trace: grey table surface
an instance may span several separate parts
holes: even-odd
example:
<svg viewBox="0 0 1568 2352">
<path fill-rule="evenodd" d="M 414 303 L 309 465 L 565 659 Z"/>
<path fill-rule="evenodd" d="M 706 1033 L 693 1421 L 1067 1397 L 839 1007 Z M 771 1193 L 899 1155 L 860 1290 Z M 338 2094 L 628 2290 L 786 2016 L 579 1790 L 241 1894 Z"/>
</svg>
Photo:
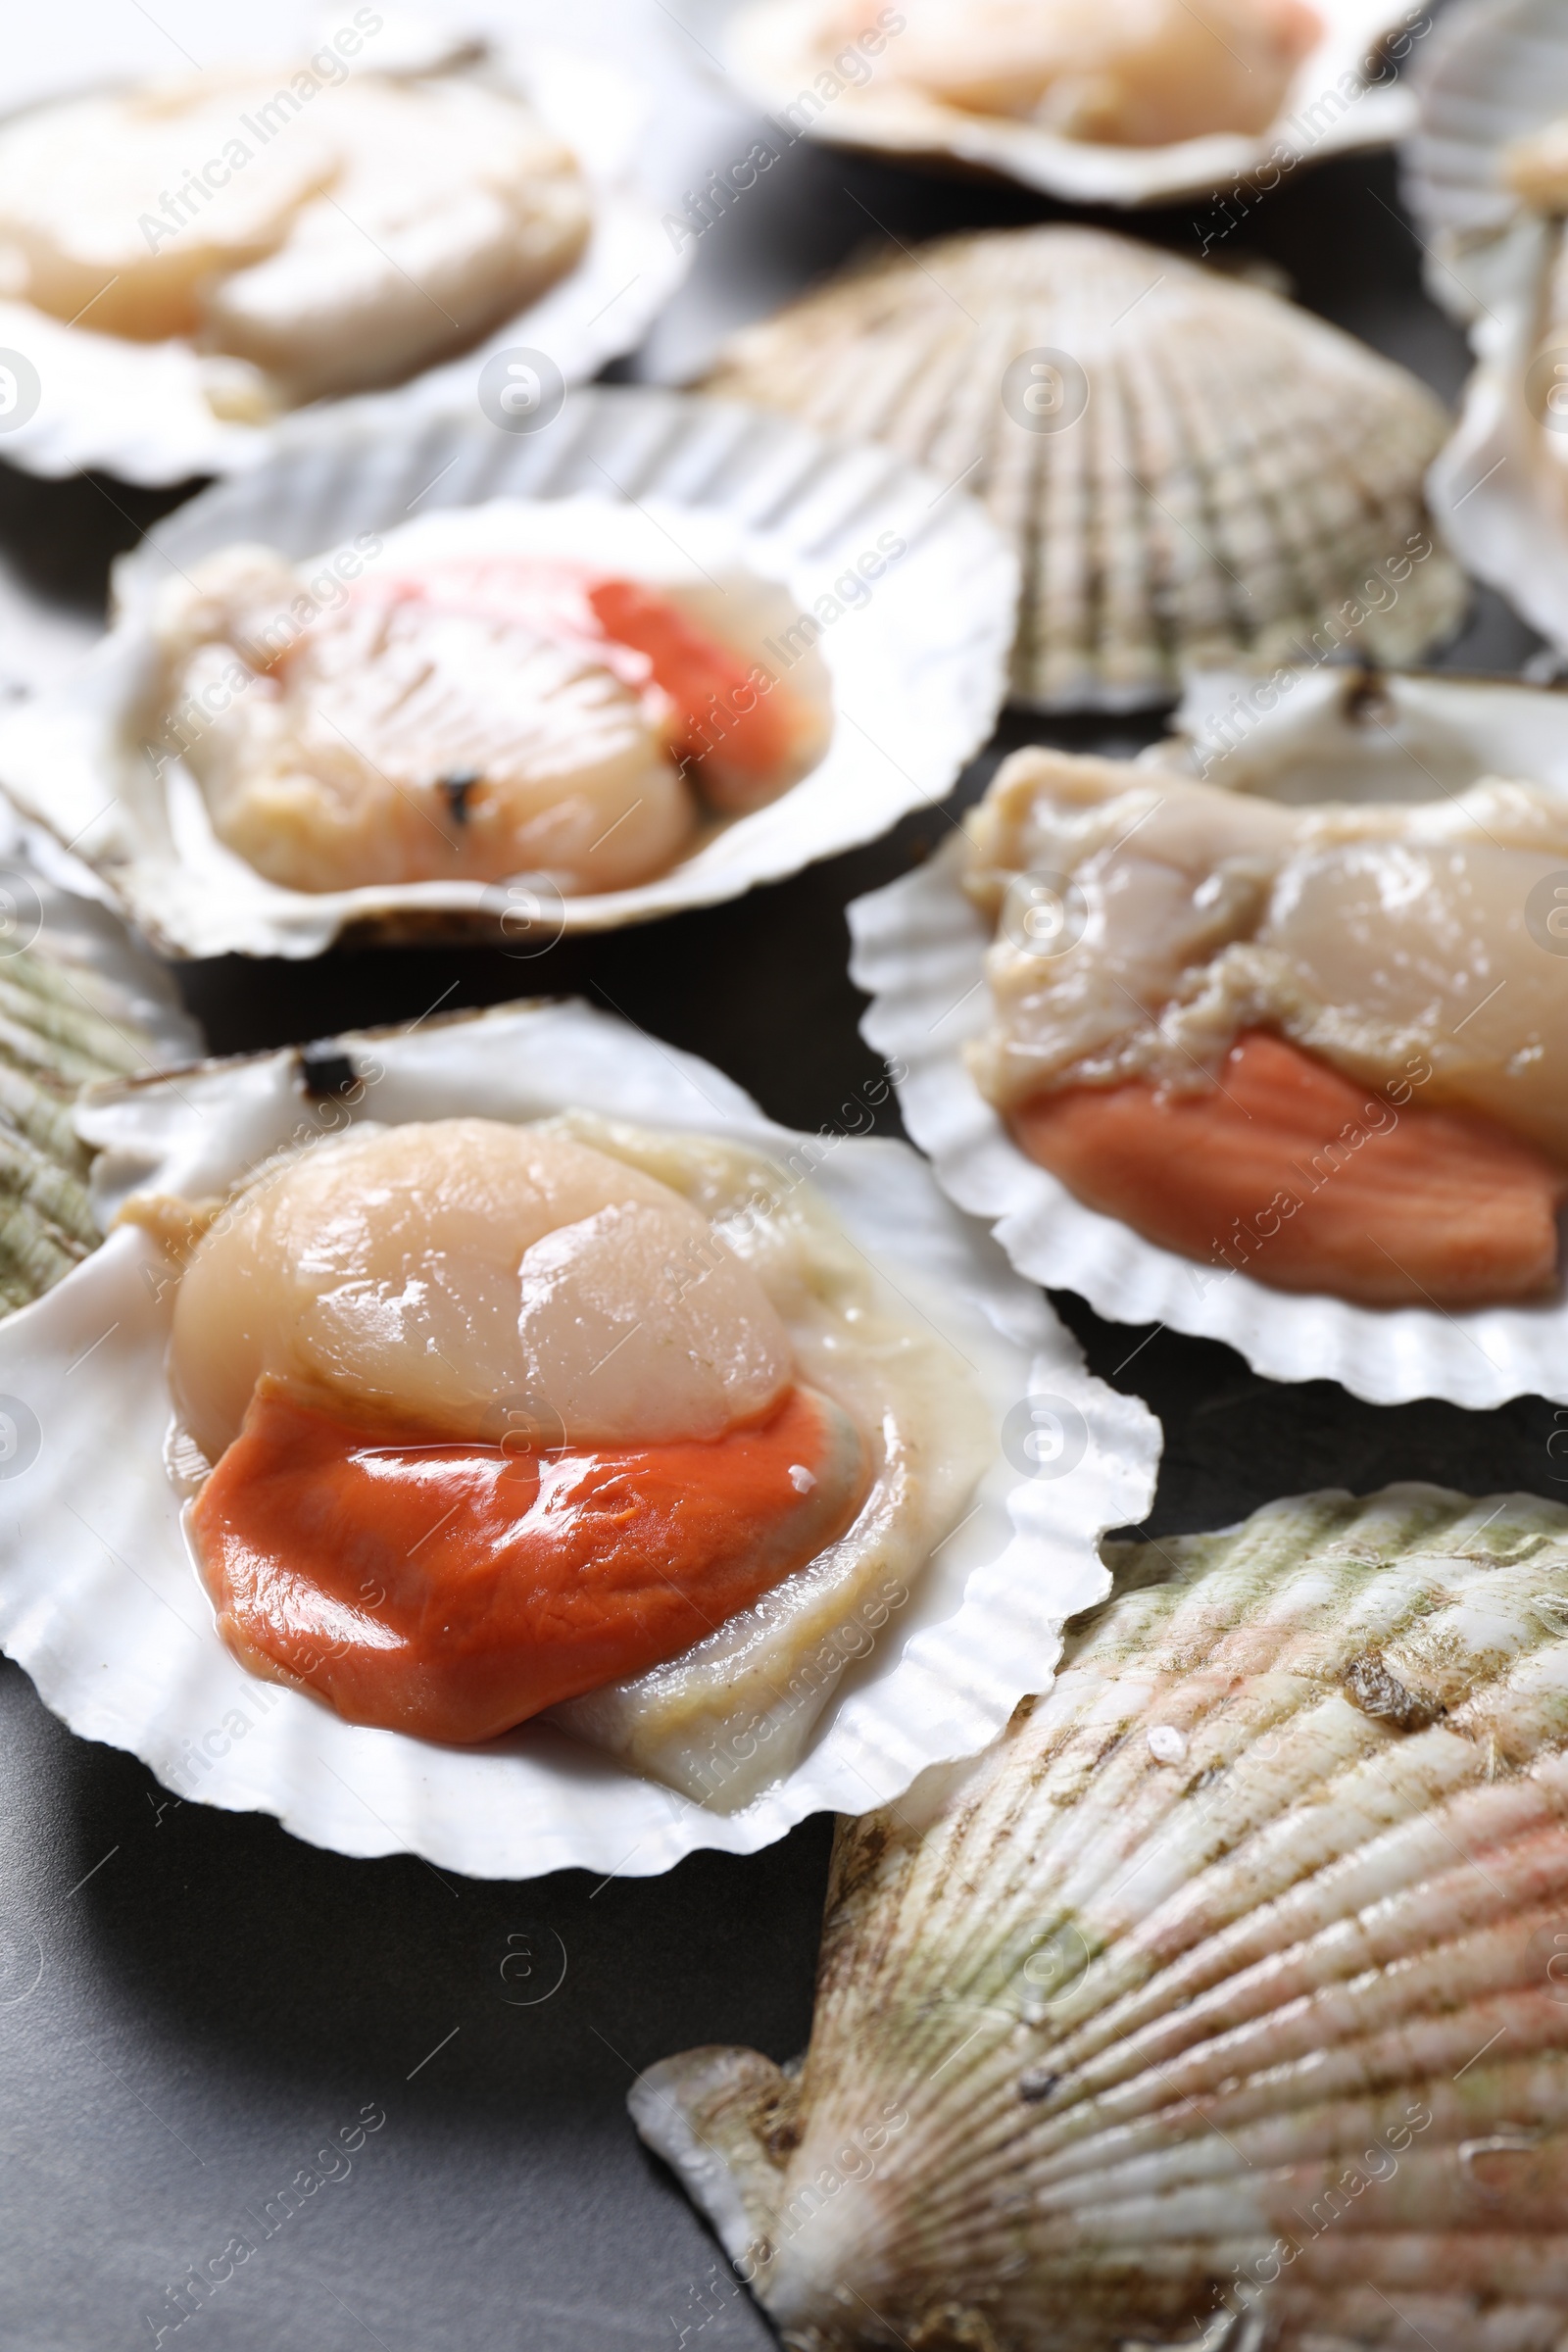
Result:
<svg viewBox="0 0 1568 2352">
<path fill-rule="evenodd" d="M 459 1882 L 410 1858 L 356 1863 L 298 1843 L 271 1822 L 175 1803 L 130 1756 L 74 1739 L 46 1712 L 21 1670 L 0 1662 L 0 2344 L 6 2352 L 112 2352 L 176 2341 L 218 2352 L 511 2352 L 764 2346 L 771 2337 L 672 2180 L 634 2139 L 622 2100 L 637 2068 L 693 2042 L 740 2040 L 783 2059 L 805 2042 L 830 1825 L 815 1820 L 759 1858 L 695 1857 L 658 1881 L 563 1874 L 528 1886 Z M 928 813 L 876 844 L 728 906 L 558 950 L 526 966 L 492 953 L 340 953 L 304 966 L 231 960 L 185 967 L 180 983 L 218 1052 L 305 1040 L 346 1026 L 538 991 L 579 992 L 720 1065 L 783 1121 L 825 1128 L 874 1067 L 846 970 L 845 903 L 922 856 L 945 821 Z M 1105 1378 L 1141 1392 L 1165 1420 L 1167 1449 L 1151 1533 L 1225 1524 L 1271 1496 L 1330 1483 L 1365 1490 L 1396 1476 L 1568 1494 L 1550 1407 L 1530 1399 L 1482 1415 L 1428 1402 L 1379 1411 L 1332 1387 L 1271 1386 L 1221 1347 L 1106 1325 L 1067 1297 L 1057 1302 Z M 676 380 L 715 339 L 868 242 L 1053 217 L 1050 204 L 999 184 L 925 175 L 802 143 L 698 246 L 690 283 L 624 373 Z M 1304 302 L 1455 395 L 1467 365 L 1461 335 L 1427 300 L 1389 156 L 1304 169 L 1225 239 L 1226 254 L 1276 264 Z M 44 675 L 97 625 L 109 559 L 173 501 L 92 480 L 47 485 L 0 467 L 0 669 Z M 572 26 L 614 41 L 656 94 L 650 159 L 671 192 L 747 149 L 754 131 L 661 0 L 583 0 Z M 152 70 L 233 43 L 250 22 L 241 8 L 96 0 L 21 27 L 0 95 L 12 102 L 83 73 Z M 1158 724 L 1009 720 L 951 804 L 973 800 L 1004 749 L 1029 740 L 1122 752 L 1152 739 Z M 1482 596 L 1448 662 L 1511 672 L 1536 642 L 1494 597 Z M 268 2203 L 366 2110 L 384 2117 L 341 2176 L 283 2213 Z M 1198 252 L 1213 210 L 1195 204 L 1123 223 L 1182 252 Z M 237 2237 L 255 2249 L 205 2303 L 171 2291 Z M 564 1955 L 559 1986 L 529 2001 L 559 1971 L 519 1975 L 516 1954 Z"/>
</svg>

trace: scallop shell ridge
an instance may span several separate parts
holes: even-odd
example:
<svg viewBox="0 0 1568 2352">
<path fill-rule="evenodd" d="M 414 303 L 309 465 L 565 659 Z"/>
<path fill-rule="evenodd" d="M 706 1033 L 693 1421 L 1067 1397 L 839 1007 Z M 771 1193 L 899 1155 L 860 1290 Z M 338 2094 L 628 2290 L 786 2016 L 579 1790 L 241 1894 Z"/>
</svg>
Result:
<svg viewBox="0 0 1568 2352">
<path fill-rule="evenodd" d="M 1518 1494 L 1484 1500 L 1411 1484 L 1359 1500 L 1332 1492 L 1270 1506 L 1228 1533 L 1111 1547 L 1117 1594 L 1071 1638 L 1056 1682 L 977 1764 L 928 1774 L 901 1804 L 839 1827 L 809 2052 L 793 2075 L 747 2051 L 698 2050 L 650 2070 L 630 2097 L 641 2133 L 674 2163 L 789 2342 L 804 2352 L 900 2343 L 936 2352 L 1093 2352 L 1185 2344 L 1288 2352 L 1428 2344 L 1434 2352 L 1555 2352 L 1568 2327 L 1568 1508 Z"/>
<path fill-rule="evenodd" d="M 0 1315 L 33 1302 L 98 1247 L 102 1237 L 88 1187 L 91 1154 L 76 1135 L 73 1108 L 83 1087 L 190 1058 L 200 1048 L 199 1031 L 179 1010 L 168 979 L 107 911 L 60 887 L 31 862 L 15 827 L 0 817 Z"/>
<path fill-rule="evenodd" d="M 1072 225 L 950 238 L 847 274 L 729 342 L 703 388 L 793 412 L 829 435 L 884 442 L 980 499 L 1020 547 L 1025 587 L 1012 671 L 1015 698 L 1038 708 L 1132 709 L 1172 699 L 1185 667 L 1314 659 L 1314 631 L 1333 631 L 1316 656 L 1353 643 L 1384 664 L 1406 662 L 1456 626 L 1465 605 L 1462 579 L 1428 530 L 1421 482 L 1448 428 L 1442 407 L 1414 378 L 1332 327 L 1274 296 L 1124 237 Z M 1027 398 L 1033 362 L 1057 368 L 1039 421 Z"/>
</svg>

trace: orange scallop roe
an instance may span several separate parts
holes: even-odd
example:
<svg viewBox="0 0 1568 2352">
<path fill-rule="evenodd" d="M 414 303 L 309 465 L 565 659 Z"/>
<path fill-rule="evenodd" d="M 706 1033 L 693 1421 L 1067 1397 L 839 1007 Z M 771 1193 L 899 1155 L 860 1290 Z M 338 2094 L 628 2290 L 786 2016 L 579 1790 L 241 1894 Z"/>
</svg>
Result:
<svg viewBox="0 0 1568 2352">
<path fill-rule="evenodd" d="M 555 1703 L 672 1659 L 808 1561 L 852 1523 L 870 1482 L 866 1446 L 850 1419 L 818 1394 L 795 1387 L 764 1420 L 711 1439 L 637 1447 L 567 1447 L 542 1452 L 466 1442 L 384 1441 L 296 1400 L 276 1382 L 261 1381 L 240 1433 L 212 1473 L 190 1516 L 199 1560 L 224 1641 L 251 1670 L 313 1690 L 348 1721 L 464 1744 L 493 1738 Z"/>
<path fill-rule="evenodd" d="M 1237 1040 L 1207 1093 L 1174 1093 L 1138 1081 L 1109 1089 L 1072 1088 L 1034 1097 L 1012 1113 L 1011 1128 L 1022 1149 L 1083 1200 L 1167 1249 L 1287 1291 L 1326 1293 L 1368 1306 L 1429 1305 L 1451 1310 L 1549 1297 L 1558 1285 L 1558 1212 L 1568 1193 L 1568 1172 L 1483 1117 L 1408 1102 L 1400 1107 L 1273 1033 L 1256 1031 Z"/>
<path fill-rule="evenodd" d="M 589 588 L 587 600 L 606 636 L 648 657 L 654 678 L 678 712 L 674 752 L 694 763 L 706 797 L 717 808 L 740 812 L 771 798 L 796 758 L 804 715 L 793 692 L 780 682 L 757 684 L 760 671 L 697 626 L 667 599 L 634 581 L 608 578 Z"/>
</svg>

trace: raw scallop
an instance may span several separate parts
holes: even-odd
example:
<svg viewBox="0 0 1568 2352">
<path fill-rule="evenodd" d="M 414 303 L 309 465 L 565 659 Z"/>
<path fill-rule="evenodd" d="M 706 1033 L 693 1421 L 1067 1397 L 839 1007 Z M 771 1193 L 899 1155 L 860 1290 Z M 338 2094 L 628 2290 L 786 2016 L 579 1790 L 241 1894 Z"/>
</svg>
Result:
<svg viewBox="0 0 1568 2352">
<path fill-rule="evenodd" d="M 456 76 L 395 77 L 368 71 L 327 89 L 310 73 L 274 78 L 212 75 L 37 110 L 0 131 L 0 276 L 5 294 L 97 332 L 145 340 L 181 336 L 249 363 L 290 403 L 399 381 L 443 356 L 468 348 L 561 276 L 578 257 L 589 230 L 589 211 L 575 163 L 519 102 Z"/>
<path fill-rule="evenodd" d="M 654 1178 L 572 1139 L 479 1118 L 357 1133 L 258 1178 L 200 1242 L 181 1281 L 172 1341 L 172 1368 L 192 1434 L 212 1461 L 234 1440 L 257 1383 L 265 1376 L 346 1419 L 497 1443 L 514 1426 L 551 1443 L 624 1444 L 710 1438 L 775 1404 L 793 1373 L 788 1338 L 762 1289 L 691 1205 Z"/>
<path fill-rule="evenodd" d="M 668 1480 L 648 1449 L 728 1443 L 804 1404 L 816 1435 L 783 1496 L 796 1537 L 817 1531 L 804 1554 L 790 1554 L 783 1521 L 738 1564 L 711 1546 L 694 1571 L 717 1599 L 661 1652 L 619 1665 L 609 1642 L 598 1676 L 524 1679 L 577 1735 L 702 1801 L 732 1811 L 794 1766 L 870 1614 L 879 1623 L 962 1517 L 986 1465 L 985 1412 L 955 1351 L 918 1327 L 785 1174 L 736 1148 L 578 1117 L 538 1127 L 468 1118 L 355 1131 L 270 1163 L 227 1204 L 143 1196 L 122 1212 L 188 1254 L 175 1305 L 170 1370 L 186 1434 L 223 1480 L 223 1501 L 195 1505 L 207 1575 L 240 1653 L 300 1674 L 299 1655 L 331 1652 L 331 1627 L 351 1645 L 343 1685 L 370 1720 L 444 1738 L 490 1736 L 520 1684 L 469 1643 L 470 1615 L 525 1662 L 527 1645 L 513 1624 L 543 1542 L 542 1591 L 559 1574 L 568 1493 L 596 1494 L 608 1474 L 627 1489 L 616 1531 L 656 1522 Z M 390 1700 L 358 1657 L 429 1626 L 421 1580 L 382 1566 L 385 1536 L 368 1523 L 362 1558 L 343 1537 L 305 1594 L 291 1565 L 359 1488 L 380 1528 L 394 1483 L 415 1498 L 421 1480 L 430 1496 L 419 1545 L 442 1593 L 440 1656 Z M 516 1523 L 519 1577 L 483 1605 L 508 1512 Z M 263 1483 L 237 1512 L 228 1494 L 239 1450 Z M 321 1462 L 308 1494 L 293 1493 L 293 1455 Z M 647 1578 L 635 1560 L 613 1568 L 618 1592 Z M 702 1518 L 695 1506 L 670 1522 L 677 1544 Z M 381 1595 L 368 1614 L 353 1593 L 359 1577 Z M 281 1473 L 287 1491 L 274 1508 L 264 1487 Z"/>
<path fill-rule="evenodd" d="M 234 1199 L 282 1154 L 322 1149 L 365 1108 L 388 1122 L 476 1116 L 528 1127 L 572 1102 L 593 1106 L 564 1131 L 678 1191 L 750 1262 L 787 1329 L 804 1381 L 866 1427 L 899 1429 L 907 1477 L 857 1536 L 802 1583 L 796 1642 L 782 1607 L 727 1657 L 689 1655 L 688 1712 L 675 1675 L 661 1687 L 662 1724 L 645 1690 L 617 1689 L 608 1754 L 545 1722 L 481 1747 L 452 1747 L 350 1725 L 301 1692 L 251 1677 L 218 1636 L 180 1523 L 197 1468 L 171 1441 L 169 1340 L 179 1289 L 153 1235 L 128 1223 L 26 1314 L 0 1321 L 0 1389 L 28 1399 L 48 1437 L 31 1467 L 7 1481 L 0 1642 L 70 1728 L 142 1757 L 176 1795 L 231 1814 L 267 1813 L 319 1848 L 359 1856 L 414 1851 L 445 1870 L 513 1883 L 571 1867 L 643 1878 L 701 1848 L 756 1854 L 811 1813 L 898 1799 L 927 1763 L 978 1751 L 1056 1663 L 1062 1620 L 1104 1592 L 1099 1536 L 1144 1516 L 1152 1494 L 1159 1426 L 1139 1400 L 1091 1379 L 1071 1336 L 974 1225 L 945 1203 L 923 1160 L 902 1143 L 780 1130 L 723 1073 L 579 1002 L 531 1002 L 180 1070 L 170 1078 L 104 1086 L 79 1113 L 105 1222 L 138 1189 L 190 1207 Z M 1002 1448 L 1018 1398 L 1046 1391 L 1077 1421 L 1084 1451 L 1070 1478 L 1033 1478 Z M 685 1774 L 681 1798 L 631 1748 L 641 1727 Z M 776 1719 L 759 1720 L 768 1674 L 782 1667 Z"/>
<path fill-rule="evenodd" d="M 759 615 L 780 601 L 779 589 L 732 564 L 721 582 L 647 520 L 674 580 L 625 578 L 588 560 L 595 525 L 565 505 L 542 511 L 500 500 L 357 540 L 347 586 L 329 555 L 298 567 L 265 545 L 229 545 L 164 585 L 153 606 L 161 673 L 137 720 L 160 766 L 178 755 L 202 788 L 217 837 L 273 883 L 313 894 L 380 885 L 547 875 L 556 894 L 588 895 L 635 887 L 698 847 L 699 799 L 720 818 L 750 813 L 781 796 L 820 760 L 832 733 L 815 665 L 796 681 L 758 661 Z"/>
<path fill-rule="evenodd" d="M 1206 0 L 1201 8 L 1171 0 L 749 0 L 725 12 L 717 48 L 734 80 L 785 134 L 1004 176 L 1071 204 L 1135 207 L 1197 199 L 1221 238 L 1233 216 L 1212 206 L 1221 187 L 1247 213 L 1252 180 L 1265 191 L 1293 171 L 1348 149 L 1394 144 L 1412 126 L 1416 102 L 1393 71 L 1428 27 L 1414 24 L 1404 0 Z"/>
<path fill-rule="evenodd" d="M 1260 133 L 1277 115 L 1298 63 L 1323 31 L 1320 18 L 1301 0 L 1207 0 L 1201 15 L 1183 0 L 903 0 L 904 25 L 891 40 L 875 78 L 906 82 L 952 106 L 982 113 L 1028 117 L 1064 136 L 1150 148 L 1225 130 Z M 838 0 L 823 30 L 830 49 L 877 27 L 882 0 Z"/>
<path fill-rule="evenodd" d="M 751 2050 L 710 2046 L 651 2068 L 629 2096 L 638 2130 L 675 2168 L 795 2352 L 904 2345 L 934 2352 L 1120 2352 L 1180 2344 L 1251 2352 L 1554 2352 L 1568 2326 L 1568 1512 L 1554 1502 L 1398 1485 L 1361 1502 L 1333 1492 L 1269 1506 L 1233 1532 L 1110 1547 L 1118 1595 L 1072 1635 L 1056 1682 L 975 1765 L 931 1771 L 901 1805 L 839 1825 L 808 2053 L 787 2070 Z"/>
<path fill-rule="evenodd" d="M 165 592 L 157 621 L 166 669 L 155 732 L 181 754 L 204 789 L 218 837 L 274 883 L 311 892 L 451 878 L 489 880 L 546 870 L 572 892 L 621 889 L 661 871 L 681 852 L 696 824 L 694 803 L 641 696 L 589 648 L 564 642 L 521 617 L 462 597 L 359 597 L 299 626 L 289 616 L 303 583 L 293 567 L 266 548 L 230 548 Z"/>
<path fill-rule="evenodd" d="M 1422 1099 L 1484 1114 L 1568 1165 L 1568 956 L 1548 953 L 1531 925 L 1530 899 L 1568 866 L 1568 803 L 1529 784 L 1487 779 L 1440 803 L 1286 806 L 1117 763 L 1030 750 L 1009 760 L 974 820 L 973 894 L 1002 923 L 988 962 L 1000 1022 L 975 1058 L 989 1098 L 1008 1106 L 1044 1087 L 1143 1076 L 1174 1089 L 1203 1088 L 1243 1028 L 1269 1026 L 1373 1088 L 1390 1087 L 1430 1061 Z M 1054 876 L 1082 902 L 1073 939 L 1046 954 L 1027 929 L 1032 876 Z"/>
</svg>

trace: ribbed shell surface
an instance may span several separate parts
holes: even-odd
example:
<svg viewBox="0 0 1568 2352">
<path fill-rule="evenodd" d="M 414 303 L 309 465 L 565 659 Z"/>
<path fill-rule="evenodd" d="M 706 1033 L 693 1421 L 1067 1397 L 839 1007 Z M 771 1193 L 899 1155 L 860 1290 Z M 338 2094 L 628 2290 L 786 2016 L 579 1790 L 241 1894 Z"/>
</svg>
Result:
<svg viewBox="0 0 1568 2352">
<path fill-rule="evenodd" d="M 13 953 L 0 962 L 0 1312 L 10 1311 L 43 1295 L 101 1241 L 86 1190 L 89 1155 L 75 1135 L 70 1108 L 83 1084 L 156 1067 L 166 1057 L 102 975 L 62 961 L 39 947 Z"/>
<path fill-rule="evenodd" d="M 1067 225 L 955 237 L 849 273 L 730 341 L 703 388 L 793 412 L 837 438 L 884 442 L 980 499 L 1020 547 L 1025 584 L 1012 674 L 1016 699 L 1039 708 L 1129 709 L 1171 699 L 1186 666 L 1312 659 L 1351 644 L 1385 664 L 1410 661 L 1457 624 L 1465 596 L 1458 573 L 1429 534 L 1421 479 L 1448 430 L 1443 408 L 1411 375 L 1280 298 L 1120 236 Z M 1077 420 L 1039 430 L 1019 393 L 1004 398 L 1004 371 L 1023 355 L 1065 356 L 1081 369 L 1089 400 Z"/>
<path fill-rule="evenodd" d="M 1229 1534 L 1112 1547 L 1119 1591 L 1070 1642 L 1058 1677 L 978 1766 L 918 1782 L 904 1803 L 839 1828 L 810 2047 L 799 2073 L 735 2050 L 697 2051 L 650 2071 L 631 2095 L 639 2128 L 678 2165 L 792 2346 L 903 2345 L 921 2352 L 1132 2352 L 1180 2344 L 1240 2352 L 1562 2352 L 1568 2327 L 1568 1508 L 1520 1494 L 1480 1500 L 1410 1485 L 1360 1501 L 1333 1493 L 1271 1506 Z"/>
</svg>

